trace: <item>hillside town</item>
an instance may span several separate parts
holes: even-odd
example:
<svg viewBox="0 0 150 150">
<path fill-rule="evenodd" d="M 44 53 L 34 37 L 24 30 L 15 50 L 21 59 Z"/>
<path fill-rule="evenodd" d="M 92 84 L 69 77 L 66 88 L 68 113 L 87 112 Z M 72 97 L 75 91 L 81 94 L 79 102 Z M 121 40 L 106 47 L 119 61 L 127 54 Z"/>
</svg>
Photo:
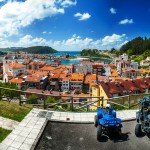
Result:
<svg viewBox="0 0 150 150">
<path fill-rule="evenodd" d="M 130 59 L 128 55 L 124 53 L 124 54 L 117 57 L 110 63 L 101 62 L 99 61 L 81 60 L 79 64 L 66 65 L 62 65 L 60 61 L 54 59 L 52 62 L 48 63 L 45 61 L 37 61 L 30 59 L 32 57 L 30 53 L 27 58 L 22 59 L 22 62 L 18 62 L 18 57 L 20 56 L 13 54 L 4 56 L 3 60 L 0 64 L 0 77 L 2 82 L 6 82 L 13 83 L 17 85 L 18 89 L 28 92 L 42 93 L 47 94 L 53 96 L 71 96 L 69 95 L 80 96 L 73 102 L 84 101 L 89 101 L 88 97 L 93 96 L 103 96 L 105 99 L 118 97 L 132 94 L 149 93 L 150 86 L 149 82 L 150 78 L 150 69 L 142 69 L 145 65 L 149 66 L 150 61 L 150 57 L 148 57 L 143 61 L 139 64 Z M 139 97 L 135 97 L 130 103 L 137 103 Z M 125 100 L 124 104 L 127 104 L 129 100 Z M 92 109 L 97 109 L 93 105 Z M 93 98 L 94 101 L 98 98 Z M 27 54 L 24 55 L 27 56 Z"/>
</svg>

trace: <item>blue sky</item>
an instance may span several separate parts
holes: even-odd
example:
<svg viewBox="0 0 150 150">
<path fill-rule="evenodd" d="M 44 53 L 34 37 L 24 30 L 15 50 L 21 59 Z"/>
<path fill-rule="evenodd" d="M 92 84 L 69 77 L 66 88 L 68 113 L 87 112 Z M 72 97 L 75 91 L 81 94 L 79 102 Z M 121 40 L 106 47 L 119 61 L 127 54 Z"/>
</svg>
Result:
<svg viewBox="0 0 150 150">
<path fill-rule="evenodd" d="M 110 49 L 114 47 L 118 49 L 122 46 L 121 45 L 134 38 L 138 36 L 145 37 L 150 37 L 149 27 L 150 19 L 150 1 L 148 0 L 145 1 L 141 0 L 0 0 L 0 47 L 26 47 L 38 45 L 49 46 L 53 47 L 57 50 L 68 50 L 70 51 L 81 50 L 85 48 Z"/>
</svg>

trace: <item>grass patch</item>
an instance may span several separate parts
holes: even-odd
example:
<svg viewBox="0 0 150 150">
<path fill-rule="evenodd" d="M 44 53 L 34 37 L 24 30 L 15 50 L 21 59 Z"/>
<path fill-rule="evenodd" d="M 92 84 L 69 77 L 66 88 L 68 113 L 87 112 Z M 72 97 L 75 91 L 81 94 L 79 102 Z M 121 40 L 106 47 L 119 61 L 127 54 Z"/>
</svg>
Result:
<svg viewBox="0 0 150 150">
<path fill-rule="evenodd" d="M 19 106 L 19 104 L 14 102 L 9 102 L 11 103 L 4 101 L 0 101 L 0 116 L 14 120 L 19 121 L 19 122 L 29 113 L 32 108 L 33 107 L 29 106 L 31 107 Z"/>
<path fill-rule="evenodd" d="M 11 131 L 12 130 L 7 130 L 0 127 L 0 143 L 4 140 Z"/>
</svg>

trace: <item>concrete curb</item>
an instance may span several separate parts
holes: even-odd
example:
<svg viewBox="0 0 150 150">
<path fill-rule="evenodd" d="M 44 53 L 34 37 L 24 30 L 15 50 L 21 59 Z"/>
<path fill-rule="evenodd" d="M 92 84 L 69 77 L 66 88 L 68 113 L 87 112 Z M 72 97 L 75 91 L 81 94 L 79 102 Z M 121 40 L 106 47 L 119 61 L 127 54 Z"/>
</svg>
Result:
<svg viewBox="0 0 150 150">
<path fill-rule="evenodd" d="M 47 120 L 51 122 L 65 123 L 79 124 L 94 124 L 94 121 L 93 122 L 89 121 L 73 121 L 59 120 Z M 130 118 L 128 119 L 123 119 L 122 122 L 124 122 L 133 121 L 137 119 L 135 118 Z M 92 119 L 94 120 L 94 118 Z"/>
<path fill-rule="evenodd" d="M 48 121 L 48 118 L 43 125 L 40 131 L 33 144 L 30 150 L 34 150 L 36 148 L 37 144 L 41 138 L 44 131 L 47 125 Z"/>
</svg>

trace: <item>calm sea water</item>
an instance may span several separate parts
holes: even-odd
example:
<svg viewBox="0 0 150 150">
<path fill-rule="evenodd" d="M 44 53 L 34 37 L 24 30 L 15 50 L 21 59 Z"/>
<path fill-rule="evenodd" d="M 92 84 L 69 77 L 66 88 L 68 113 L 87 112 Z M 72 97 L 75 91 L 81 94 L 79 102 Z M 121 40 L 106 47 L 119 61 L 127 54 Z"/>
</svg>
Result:
<svg viewBox="0 0 150 150">
<path fill-rule="evenodd" d="M 60 51 L 57 53 L 53 54 L 53 56 L 60 56 L 68 54 L 71 56 L 76 56 L 80 57 L 80 51 Z M 80 60 L 78 59 L 69 59 L 67 60 L 61 60 L 61 64 L 63 65 L 67 65 L 76 64 L 80 63 Z M 91 58 L 96 61 L 98 61 L 96 60 L 102 61 L 106 63 L 110 63 L 112 60 L 105 58 Z M 53 60 L 48 60 L 45 62 L 49 62 L 48 63 L 52 61 Z M 21 62 L 20 63 L 24 60 L 20 60 L 17 62 Z M 0 57 L 0 61 L 1 60 L 4 58 Z"/>
<path fill-rule="evenodd" d="M 59 52 L 52 55 L 56 56 L 60 56 L 65 55 L 67 54 L 71 56 L 75 56 L 80 55 L 80 51 L 59 51 Z"/>
</svg>

